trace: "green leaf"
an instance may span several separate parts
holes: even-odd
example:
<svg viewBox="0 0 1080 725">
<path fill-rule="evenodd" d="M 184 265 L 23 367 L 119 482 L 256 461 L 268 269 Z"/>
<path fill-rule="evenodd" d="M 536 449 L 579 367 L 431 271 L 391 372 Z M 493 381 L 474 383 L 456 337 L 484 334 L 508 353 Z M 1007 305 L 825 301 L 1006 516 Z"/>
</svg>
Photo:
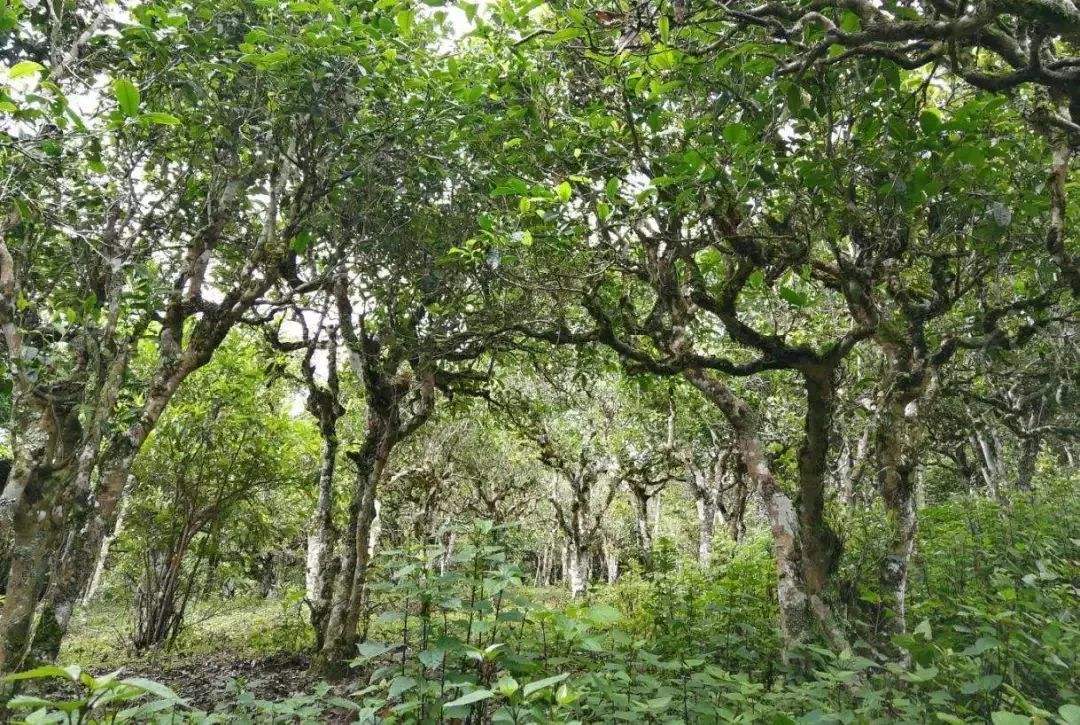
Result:
<svg viewBox="0 0 1080 725">
<path fill-rule="evenodd" d="M 40 697 L 25 695 L 17 695 L 8 700 L 7 707 L 13 709 L 26 709 L 42 707 L 49 707 L 53 705 L 51 701 Z"/>
<path fill-rule="evenodd" d="M 619 179 L 612 177 L 605 183 L 605 193 L 609 199 L 614 201 L 619 199 L 620 185 Z"/>
<path fill-rule="evenodd" d="M 932 134 L 936 133 L 942 129 L 943 125 L 939 112 L 933 109 L 926 109 L 920 115 L 919 123 L 923 131 L 928 134 Z"/>
<path fill-rule="evenodd" d="M 736 146 L 743 146 L 751 139 L 751 133 L 749 127 L 740 123 L 730 123 L 724 126 L 722 133 L 725 140 L 729 143 Z"/>
<path fill-rule="evenodd" d="M 804 293 L 796 290 L 788 286 L 781 286 L 779 293 L 780 297 L 792 305 L 799 308 L 803 308 L 809 305 L 809 297 Z"/>
<path fill-rule="evenodd" d="M 570 673 L 563 673 L 558 675 L 553 676 L 539 680 L 526 684 L 523 690 L 523 694 L 527 698 L 531 695 L 539 691 L 559 683 L 566 679 Z"/>
<path fill-rule="evenodd" d="M 595 623 L 602 624 L 613 624 L 622 620 L 622 615 L 619 610 L 609 605 L 603 604 L 589 607 L 587 614 L 588 618 Z"/>
<path fill-rule="evenodd" d="M 550 39 L 553 42 L 561 42 L 577 38 L 583 34 L 582 28 L 570 27 L 561 29 L 551 34 Z"/>
<path fill-rule="evenodd" d="M 1080 705 L 1068 703 L 1059 707 L 1058 712 L 1062 720 L 1065 725 L 1080 725 Z"/>
<path fill-rule="evenodd" d="M 310 231 L 306 230 L 301 230 L 293 239 L 291 243 L 291 249 L 298 254 L 301 254 L 307 250 L 312 241 L 313 237 Z"/>
<path fill-rule="evenodd" d="M 44 66 L 34 61 L 25 60 L 17 63 L 8 70 L 8 75 L 9 79 L 17 79 L 30 76 L 44 71 Z"/>
<path fill-rule="evenodd" d="M 497 691 L 505 697 L 511 697 L 519 688 L 519 683 L 511 676 L 507 675 L 498 681 L 495 686 L 496 691 Z"/>
<path fill-rule="evenodd" d="M 854 33 L 859 31 L 861 27 L 860 17 L 853 12 L 849 11 L 845 11 L 841 19 L 840 28 L 846 33 Z"/>
<path fill-rule="evenodd" d="M 923 636 L 928 641 L 932 639 L 932 632 L 930 623 L 928 619 L 924 619 L 917 625 L 913 631 L 914 634 Z"/>
<path fill-rule="evenodd" d="M 414 678 L 402 675 L 395 677 L 390 686 L 388 693 L 390 698 L 397 698 L 403 693 L 416 686 L 417 682 Z"/>
<path fill-rule="evenodd" d="M 980 677 L 975 680 L 963 684 L 960 689 L 963 694 L 974 694 L 980 692 L 989 692 L 1000 686 L 1003 680 L 1002 676 L 998 674 L 988 674 Z"/>
<path fill-rule="evenodd" d="M 130 80 L 119 78 L 113 81 L 112 88 L 120 110 L 125 117 L 132 117 L 137 115 L 140 102 L 140 94 L 138 89 Z"/>
<path fill-rule="evenodd" d="M 414 27 L 414 15 L 412 11 L 404 8 L 395 15 L 395 22 L 400 33 L 408 33 Z"/>
<path fill-rule="evenodd" d="M 72 680 L 76 680 L 78 676 L 71 677 L 66 669 L 53 665 L 46 665 L 29 670 L 4 676 L 2 681 L 15 681 L 52 678 L 58 677 Z"/>
<path fill-rule="evenodd" d="M 452 701 L 445 703 L 444 708 L 458 707 L 470 704 L 491 698 L 495 693 L 489 689 L 480 688 L 464 695 Z"/>
<path fill-rule="evenodd" d="M 917 683 L 922 683 L 932 681 L 937 675 L 939 670 L 935 667 L 926 667 L 916 664 L 916 668 L 914 672 L 906 672 L 901 675 L 902 679 L 908 682 Z"/>
<path fill-rule="evenodd" d="M 572 195 L 572 188 L 568 181 L 564 181 L 556 186 L 554 191 L 558 198 L 564 203 L 569 201 Z"/>
<path fill-rule="evenodd" d="M 997 639 L 990 637 L 979 637 L 975 643 L 964 650 L 961 654 L 969 656 L 977 656 L 991 649 L 998 647 L 1000 643 Z"/>
<path fill-rule="evenodd" d="M 179 695 L 163 684 L 146 678 L 138 677 L 122 679 L 119 684 L 127 685 L 138 688 L 148 693 L 155 695 L 160 698 L 171 700 L 179 702 L 183 702 Z"/>
<path fill-rule="evenodd" d="M 995 725 L 1027 725 L 1032 722 L 1030 717 L 1006 711 L 997 711 L 991 714 L 991 722 Z"/>
<path fill-rule="evenodd" d="M 172 114 L 161 112 L 148 112 L 140 115 L 140 120 L 149 123 L 171 126 L 175 126 L 180 124 L 180 119 Z"/>
</svg>

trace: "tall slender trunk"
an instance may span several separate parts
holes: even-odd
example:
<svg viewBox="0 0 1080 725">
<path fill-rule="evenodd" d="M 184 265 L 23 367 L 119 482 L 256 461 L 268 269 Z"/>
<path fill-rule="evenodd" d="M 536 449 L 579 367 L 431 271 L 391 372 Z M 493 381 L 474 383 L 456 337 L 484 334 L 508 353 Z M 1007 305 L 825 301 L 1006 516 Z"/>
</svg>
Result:
<svg viewBox="0 0 1080 725">
<path fill-rule="evenodd" d="M 572 598 L 578 598 L 585 593 L 587 586 L 586 572 L 585 571 L 587 551 L 575 542 L 571 542 L 567 548 L 566 566 L 567 566 L 566 576 Z"/>
<path fill-rule="evenodd" d="M 831 367 L 804 374 L 806 392 L 805 437 L 798 456 L 799 488 L 799 508 L 804 580 L 810 597 L 821 597 L 839 554 L 840 542 L 825 520 L 824 511 L 829 439 L 835 403 Z"/>
<path fill-rule="evenodd" d="M 651 498 L 642 486 L 631 485 L 631 491 L 634 502 L 635 528 L 642 557 L 646 565 L 650 564 L 654 544 L 653 533 L 649 519 Z"/>
<path fill-rule="evenodd" d="M 450 571 L 450 567 L 453 557 L 453 553 L 456 541 L 456 532 L 452 529 L 448 529 L 442 538 L 442 549 L 440 557 L 440 575 L 445 575 Z"/>
<path fill-rule="evenodd" d="M 97 558 L 93 573 L 87 586 L 81 598 L 81 603 L 87 603 L 93 600 L 100 586 L 106 566 L 111 546 L 122 530 L 126 516 L 130 497 L 126 496 L 122 498 L 114 529 L 104 540 Z M 134 477 L 129 475 L 128 488 L 133 487 Z"/>
<path fill-rule="evenodd" d="M 619 566 L 618 549 L 614 542 L 605 534 L 602 538 L 601 543 L 606 572 L 606 579 L 608 584 L 614 584 L 618 580 L 619 572 Z"/>
<path fill-rule="evenodd" d="M 1036 464 L 1042 445 L 1042 436 L 1036 433 L 1024 436 L 1021 446 L 1021 454 L 1017 466 L 1016 488 L 1021 491 L 1032 491 Z"/>
<path fill-rule="evenodd" d="M 906 628 L 906 600 L 909 563 L 914 550 L 917 521 L 914 481 L 914 461 L 911 453 L 913 421 L 907 419 L 904 400 L 885 400 L 881 418 L 881 433 L 879 442 L 881 489 L 891 531 L 891 541 L 882 572 L 883 584 L 891 595 L 895 630 L 902 633 Z"/>
<path fill-rule="evenodd" d="M 972 445 L 978 456 L 980 463 L 980 470 L 987 490 L 994 499 L 1001 499 L 1006 479 L 1005 463 L 1001 454 L 1000 442 L 996 434 L 985 427 L 978 427 L 971 435 Z"/>
<path fill-rule="evenodd" d="M 882 343 L 888 364 L 888 374 L 880 404 L 877 446 L 880 458 L 879 473 L 882 496 L 890 526 L 889 552 L 882 567 L 882 581 L 892 600 L 892 629 L 900 634 L 906 631 L 906 602 L 910 561 L 914 551 L 917 527 L 916 472 L 923 431 L 920 419 L 920 409 L 936 388 L 936 372 L 929 361 L 920 359 L 916 345 L 901 345 L 889 340 Z"/>
<path fill-rule="evenodd" d="M 363 608 L 367 570 L 371 552 L 373 523 L 376 517 L 376 493 L 397 433 L 395 424 L 391 416 L 369 411 L 369 431 L 361 449 L 350 455 L 356 469 L 348 526 L 344 539 L 337 575 L 334 579 L 332 600 L 321 637 L 321 648 L 312 664 L 314 670 L 330 677 L 342 673 L 358 642 L 358 627 Z"/>
<path fill-rule="evenodd" d="M 711 501 L 705 497 L 699 497 L 696 501 L 696 505 L 698 521 L 698 564 L 703 568 L 707 568 L 711 564 L 713 542 L 717 512 L 716 501 L 714 497 Z"/>
<path fill-rule="evenodd" d="M 311 521 L 312 529 L 307 542 L 305 581 L 307 599 L 311 614 L 311 621 L 316 637 L 316 648 L 321 649 L 325 632 L 325 620 L 329 613 L 333 584 L 337 571 L 337 559 L 335 552 L 337 541 L 337 532 L 333 524 L 334 478 L 339 445 L 335 430 L 329 435 L 324 434 L 318 485 L 318 495 Z"/>
<path fill-rule="evenodd" d="M 773 542 L 773 555 L 777 570 L 777 597 L 779 608 L 779 621 L 785 661 L 792 662 L 792 652 L 809 637 L 812 618 L 811 603 L 802 574 L 802 556 L 800 550 L 799 518 L 792 500 L 779 486 L 774 477 L 758 437 L 755 419 L 748 405 L 717 378 L 697 369 L 690 369 L 685 372 L 687 379 L 721 410 L 733 428 L 736 446 L 748 476 L 755 485 L 770 526 Z"/>
</svg>

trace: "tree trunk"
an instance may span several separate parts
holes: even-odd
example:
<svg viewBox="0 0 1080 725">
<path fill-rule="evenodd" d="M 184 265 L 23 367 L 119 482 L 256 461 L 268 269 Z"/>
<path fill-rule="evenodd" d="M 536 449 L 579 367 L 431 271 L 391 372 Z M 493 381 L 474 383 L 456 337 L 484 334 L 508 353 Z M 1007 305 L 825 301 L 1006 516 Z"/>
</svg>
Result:
<svg viewBox="0 0 1080 725">
<path fill-rule="evenodd" d="M 913 478 L 914 464 L 910 429 L 914 424 L 905 413 L 907 407 L 903 400 L 886 400 L 883 406 L 879 447 L 881 459 L 881 482 L 882 494 L 891 530 L 891 542 L 882 573 L 883 584 L 891 594 L 895 631 L 904 632 L 906 628 L 906 599 L 909 563 L 914 549 L 917 522 Z"/>
<path fill-rule="evenodd" d="M 440 575 L 444 576 L 449 572 L 456 540 L 456 532 L 452 529 L 448 529 L 443 536 L 442 546 L 442 550 L 440 558 Z"/>
<path fill-rule="evenodd" d="M 820 597 L 823 593 L 839 555 L 840 545 L 838 538 L 825 521 L 824 510 L 829 439 L 834 408 L 832 372 L 830 368 L 812 372 L 804 376 L 806 391 L 805 438 L 798 457 L 799 487 L 799 510 L 804 582 L 811 597 Z"/>
<path fill-rule="evenodd" d="M 14 540 L 12 546 L 0 633 L 0 674 L 10 674 L 23 669 L 33 644 L 34 626 L 38 605 L 45 591 L 50 559 L 57 544 L 57 534 L 50 525 L 43 530 L 36 521 L 38 510 L 31 509 L 17 516 L 14 522 Z"/>
<path fill-rule="evenodd" d="M 105 539 L 98 555 L 92 576 L 80 601 L 83 604 L 89 603 L 95 596 L 99 588 L 106 566 L 110 548 L 112 544 L 122 531 L 128 507 L 129 499 L 126 495 L 122 498 L 114 529 Z M 134 477 L 129 477 L 128 488 L 132 488 L 134 484 Z"/>
<path fill-rule="evenodd" d="M 350 456 L 356 468 L 355 481 L 347 531 L 343 543 L 338 572 L 333 583 L 333 595 L 322 635 L 318 637 L 321 647 L 312 663 L 312 669 L 326 676 L 337 676 L 346 671 L 346 663 L 353 654 L 358 640 L 358 627 L 363 607 L 366 578 L 372 543 L 372 526 L 376 517 L 376 492 L 396 437 L 395 426 L 389 416 L 369 412 L 369 432 L 360 450 Z"/>
<path fill-rule="evenodd" d="M 707 568 L 711 564 L 712 549 L 717 511 L 715 499 L 711 502 L 705 497 L 697 497 L 696 504 L 699 528 L 698 533 L 698 564 L 703 568 Z"/>
<path fill-rule="evenodd" d="M 618 550 L 614 543 L 605 535 L 601 542 L 604 558 L 606 573 L 606 579 L 608 584 L 613 584 L 617 582 L 619 574 L 619 567 Z"/>
<path fill-rule="evenodd" d="M 336 433 L 330 437 L 324 436 L 316 505 L 312 515 L 312 529 L 307 542 L 305 581 L 307 599 L 310 610 L 311 623 L 315 634 L 316 651 L 321 650 L 326 630 L 326 621 L 329 614 L 334 582 L 339 570 L 340 560 L 336 554 L 338 534 L 333 522 L 334 482 L 338 445 Z"/>
<path fill-rule="evenodd" d="M 40 601 L 46 593 L 58 552 L 64 541 L 64 535 L 57 527 L 69 508 L 68 497 L 75 472 L 73 456 L 81 434 L 77 411 L 56 404 L 36 409 L 32 415 L 16 415 L 16 422 L 23 421 L 27 426 L 14 432 L 13 449 L 16 455 L 2 495 L 3 503 L 0 533 L 11 542 L 9 568 L 3 608 L 0 612 L 0 674 L 20 670 L 33 647 L 36 656 L 40 650 L 35 644 L 36 628 L 40 622 L 51 638 L 58 638 L 52 610 Z"/>
<path fill-rule="evenodd" d="M 1021 491 L 1028 492 L 1032 491 L 1036 464 L 1042 445 L 1042 437 L 1038 434 L 1030 434 L 1023 438 L 1021 454 L 1017 467 L 1017 473 L 1016 488 Z"/>
<path fill-rule="evenodd" d="M 642 487 L 632 485 L 630 489 L 634 500 L 635 528 L 643 562 L 648 566 L 651 562 L 651 556 L 654 544 L 653 531 L 650 525 L 649 514 L 651 499 Z"/>
<path fill-rule="evenodd" d="M 799 518 L 792 501 L 776 482 L 757 436 L 756 422 L 749 406 L 717 378 L 697 369 L 688 369 L 685 374 L 688 380 L 719 408 L 732 426 L 735 434 L 735 442 L 748 476 L 756 487 L 769 523 L 773 541 L 773 554 L 777 569 L 777 596 L 779 608 L 779 621 L 785 662 L 793 662 L 792 653 L 809 637 L 812 613 L 811 603 L 802 574 L 802 556 L 800 550 Z"/>
<path fill-rule="evenodd" d="M 578 598 L 586 592 L 587 584 L 585 570 L 587 551 L 572 542 L 567 546 L 566 571 L 566 576 L 572 598 Z"/>
</svg>

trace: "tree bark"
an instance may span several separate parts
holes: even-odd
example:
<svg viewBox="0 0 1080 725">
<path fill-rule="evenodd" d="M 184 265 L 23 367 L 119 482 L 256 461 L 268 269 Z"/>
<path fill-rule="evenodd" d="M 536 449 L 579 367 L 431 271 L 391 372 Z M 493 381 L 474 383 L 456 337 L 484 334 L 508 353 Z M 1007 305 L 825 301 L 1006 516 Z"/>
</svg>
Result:
<svg viewBox="0 0 1080 725">
<path fill-rule="evenodd" d="M 774 477 L 757 435 L 756 422 L 749 406 L 717 378 L 699 369 L 690 368 L 684 373 L 688 380 L 719 408 L 733 428 L 736 446 L 749 477 L 756 487 L 769 523 L 773 541 L 773 555 L 777 570 L 777 597 L 779 608 L 779 621 L 785 662 L 794 663 L 793 652 L 809 638 L 812 618 L 811 601 L 802 572 L 802 557 L 800 549 L 799 517 L 791 499 L 779 486 Z"/>
<path fill-rule="evenodd" d="M 885 400 L 882 411 L 879 450 L 881 458 L 881 482 L 882 494 L 891 530 L 891 541 L 882 572 L 883 583 L 891 595 L 895 630 L 903 633 L 906 628 L 906 599 L 909 563 L 914 549 L 917 522 L 914 489 L 911 427 L 915 424 L 905 416 L 906 406 L 902 400 Z"/>
<path fill-rule="evenodd" d="M 602 537 L 601 542 L 605 565 L 607 584 L 613 584 L 617 582 L 619 574 L 619 568 L 618 547 L 606 535 Z"/>
<path fill-rule="evenodd" d="M 1022 439 L 1021 454 L 1017 466 L 1016 488 L 1021 491 L 1028 492 L 1032 491 L 1036 464 L 1042 445 L 1042 436 L 1036 433 L 1027 435 Z"/>
<path fill-rule="evenodd" d="M 569 586 L 570 593 L 572 598 L 578 598 L 586 592 L 587 582 L 585 571 L 585 560 L 587 556 L 587 550 L 572 542 L 567 548 L 567 569 L 566 576 Z"/>
<path fill-rule="evenodd" d="M 835 404 L 831 368 L 824 367 L 804 375 L 806 390 L 805 436 L 798 456 L 799 488 L 799 511 L 804 582 L 811 597 L 821 597 L 839 555 L 840 545 L 838 538 L 824 519 L 825 489 L 828 472 L 827 464 L 830 432 Z"/>
<path fill-rule="evenodd" d="M 711 564 L 713 539 L 715 532 L 715 525 L 717 514 L 716 500 L 710 501 L 702 496 L 696 500 L 696 505 L 698 521 L 698 539 L 697 556 L 699 567 L 706 568 Z"/>
<path fill-rule="evenodd" d="M 305 581 L 307 598 L 311 614 L 311 622 L 316 635 L 316 648 L 321 649 L 325 632 L 325 620 L 329 613 L 333 582 L 337 572 L 335 552 L 337 535 L 333 522 L 333 487 L 337 456 L 339 446 L 335 430 L 330 436 L 324 435 L 318 484 L 318 495 L 311 521 L 312 529 L 307 542 Z"/>
</svg>

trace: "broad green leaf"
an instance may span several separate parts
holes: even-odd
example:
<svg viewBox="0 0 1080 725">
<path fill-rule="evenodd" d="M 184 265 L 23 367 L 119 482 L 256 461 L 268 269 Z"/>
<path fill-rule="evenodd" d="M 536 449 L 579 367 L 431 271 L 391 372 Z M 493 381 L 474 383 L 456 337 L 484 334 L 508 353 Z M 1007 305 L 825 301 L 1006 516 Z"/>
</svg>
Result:
<svg viewBox="0 0 1080 725">
<path fill-rule="evenodd" d="M 924 132 L 930 134 L 936 133 L 942 129 L 943 125 L 939 111 L 932 109 L 926 109 L 920 115 L 919 123 Z"/>
<path fill-rule="evenodd" d="M 140 115 L 140 120 L 150 123 L 171 126 L 175 126 L 180 124 L 180 119 L 171 114 L 163 112 L 147 112 Z"/>
<path fill-rule="evenodd" d="M 403 693 L 416 686 L 417 680 L 411 677 L 402 675 L 394 678 L 391 683 L 388 692 L 390 698 L 398 698 Z"/>
<path fill-rule="evenodd" d="M 161 698 L 183 702 L 179 695 L 163 684 L 146 678 L 137 677 L 121 679 L 120 684 L 128 685 L 137 688 Z"/>
<path fill-rule="evenodd" d="M 559 683 L 566 679 L 570 673 L 563 673 L 558 675 L 553 676 L 539 680 L 526 684 L 523 690 L 523 695 L 527 698 L 531 695 L 539 691 Z"/>
<path fill-rule="evenodd" d="M 1065 725 L 1080 725 L 1080 705 L 1068 703 L 1058 707 L 1058 712 L 1062 720 Z"/>
<path fill-rule="evenodd" d="M 963 694 L 972 694 L 980 692 L 989 692 L 997 688 L 1002 683 L 1003 679 L 1001 675 L 997 674 L 986 674 L 974 680 L 963 684 L 960 689 Z"/>
<path fill-rule="evenodd" d="M 3 681 L 13 681 L 50 678 L 58 677 L 75 680 L 78 677 L 72 678 L 64 668 L 53 665 L 45 665 L 29 670 L 4 676 Z"/>
<path fill-rule="evenodd" d="M 113 81 L 112 87 L 115 99 L 122 114 L 127 117 L 133 117 L 138 114 L 138 110 L 140 102 L 140 93 L 137 87 L 129 80 L 122 78 L 118 78 Z"/>
<path fill-rule="evenodd" d="M 1031 718 L 1027 716 L 1005 711 L 997 711 L 991 714 L 991 722 L 995 725 L 1029 725 Z"/>
<path fill-rule="evenodd" d="M 555 187 L 555 193 L 560 200 L 565 203 L 569 201 L 572 195 L 572 188 L 568 181 L 563 181 Z"/>
<path fill-rule="evenodd" d="M 751 136 L 750 129 L 745 124 L 737 123 L 730 123 L 724 126 L 722 133 L 725 140 L 729 143 L 736 146 L 743 146 L 750 140 Z"/>
<path fill-rule="evenodd" d="M 786 301 L 796 307 L 803 308 L 809 305 L 809 298 L 806 294 L 788 286 L 781 286 L 778 293 Z"/>
<path fill-rule="evenodd" d="M 495 693 L 489 689 L 480 688 L 464 695 L 452 701 L 445 703 L 444 708 L 458 707 L 470 704 L 491 698 Z"/>
<path fill-rule="evenodd" d="M 559 30 L 551 34 L 550 39 L 553 42 L 561 42 L 577 38 L 583 34 L 583 30 L 581 28 L 573 27 L 567 27 Z"/>
<path fill-rule="evenodd" d="M 8 70 L 8 77 L 11 79 L 17 79 L 27 77 L 44 71 L 44 66 L 34 61 L 25 60 L 17 63 Z"/>
</svg>

